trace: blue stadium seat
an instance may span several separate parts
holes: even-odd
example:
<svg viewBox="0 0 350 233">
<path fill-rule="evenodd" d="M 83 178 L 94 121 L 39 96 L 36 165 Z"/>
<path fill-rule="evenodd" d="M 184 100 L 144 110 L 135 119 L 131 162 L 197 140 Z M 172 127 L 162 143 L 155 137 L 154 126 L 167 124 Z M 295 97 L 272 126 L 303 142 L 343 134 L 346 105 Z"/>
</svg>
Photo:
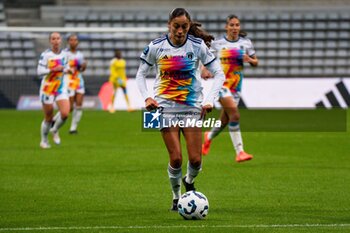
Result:
<svg viewBox="0 0 350 233">
<path fill-rule="evenodd" d="M 37 58 L 37 55 L 34 50 L 25 50 L 23 56 L 23 57 L 28 58 Z"/>
<path fill-rule="evenodd" d="M 14 75 L 14 68 L 3 68 L 2 73 L 4 75 L 9 75 L 10 76 Z"/>
<path fill-rule="evenodd" d="M 103 57 L 108 60 L 108 59 L 112 59 L 114 56 L 114 50 L 115 48 L 114 47 L 109 50 L 105 50 L 103 53 Z"/>
<path fill-rule="evenodd" d="M 22 68 L 16 68 L 14 72 L 15 76 L 16 75 L 24 76 L 28 74 L 27 73 L 26 69 Z"/>
</svg>

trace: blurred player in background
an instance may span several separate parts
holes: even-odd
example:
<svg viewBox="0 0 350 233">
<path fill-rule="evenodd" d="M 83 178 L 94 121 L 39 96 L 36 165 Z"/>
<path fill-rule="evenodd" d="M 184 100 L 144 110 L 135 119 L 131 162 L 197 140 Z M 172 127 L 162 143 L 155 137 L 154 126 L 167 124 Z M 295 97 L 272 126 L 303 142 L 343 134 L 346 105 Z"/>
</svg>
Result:
<svg viewBox="0 0 350 233">
<path fill-rule="evenodd" d="M 82 74 L 83 71 L 85 71 L 87 64 L 81 51 L 77 50 L 79 42 L 78 38 L 76 34 L 70 34 L 67 40 L 69 47 L 65 50 L 67 54 L 68 58 L 68 62 L 69 66 L 73 73 L 67 74 L 68 82 L 68 92 L 70 103 L 70 111 L 73 112 L 72 117 L 71 125 L 69 133 L 72 134 L 76 134 L 77 132 L 78 123 L 80 122 L 83 113 L 82 110 L 83 98 L 85 93 L 85 89 L 84 80 Z"/>
<path fill-rule="evenodd" d="M 241 134 L 239 122 L 240 116 L 238 108 L 238 104 L 241 96 L 244 63 L 248 63 L 252 66 L 258 66 L 258 60 L 252 43 L 246 36 L 247 34 L 241 30 L 240 19 L 234 15 L 228 15 L 226 22 L 226 36 L 213 42 L 211 47 L 218 55 L 220 59 L 222 67 L 226 77 L 225 82 L 219 94 L 219 101 L 222 107 L 220 119 L 222 123 L 221 127 L 213 127 L 210 132 L 205 132 L 204 137 L 204 143 L 202 146 L 202 155 L 208 155 L 212 139 L 215 137 L 228 125 L 229 129 L 229 133 L 236 152 L 236 162 L 241 162 L 250 160 L 254 157 L 243 150 L 243 142 Z M 204 69 L 202 75 L 205 78 L 209 77 L 208 71 Z"/>
<path fill-rule="evenodd" d="M 58 134 L 58 130 L 65 122 L 68 116 L 70 108 L 69 100 L 67 90 L 67 84 L 64 77 L 65 73 L 71 72 L 68 65 L 67 53 L 60 49 L 62 40 L 60 33 L 56 32 L 52 32 L 49 37 L 51 48 L 44 51 L 41 55 L 38 64 L 37 72 L 42 80 L 40 88 L 40 98 L 45 117 L 41 125 L 41 138 L 40 147 L 46 149 L 51 147 L 48 140 L 48 135 L 50 131 L 53 133 L 53 139 L 55 144 L 60 144 L 61 140 Z M 52 126 L 53 121 L 54 102 L 56 102 L 59 112 L 56 120 Z"/>
<path fill-rule="evenodd" d="M 199 120 L 207 111 L 211 111 L 214 99 L 218 94 L 224 82 L 224 74 L 219 63 L 214 56 L 209 50 L 205 42 L 209 42 L 214 38 L 198 27 L 200 24 L 192 22 L 189 14 L 184 8 L 176 8 L 170 13 L 168 23 L 169 33 L 159 38 L 152 41 L 145 49 L 141 55 L 141 63 L 137 73 L 136 80 L 142 96 L 145 101 L 146 110 L 163 109 L 163 113 L 178 113 L 183 116 L 182 120 L 186 120 L 188 115 L 191 119 Z M 173 194 L 173 201 L 171 210 L 177 211 L 177 204 L 181 194 L 181 178 L 186 190 L 186 191 L 195 190 L 194 184 L 194 180 L 201 169 L 202 163 L 201 151 L 202 135 L 200 127 L 179 127 L 178 125 L 161 128 L 161 134 L 169 154 L 168 174 Z M 210 70 L 214 77 L 214 83 L 202 106 L 203 99 L 200 73 L 198 68 L 200 61 Z M 154 98 L 149 95 L 146 83 L 146 77 L 150 68 L 155 65 L 157 72 L 154 89 Z M 180 131 L 184 135 L 186 142 L 188 157 L 187 171 L 186 175 L 182 178 L 182 155 L 180 139 Z"/>
<path fill-rule="evenodd" d="M 126 83 L 127 83 L 126 70 L 126 63 L 125 59 L 122 58 L 122 54 L 120 50 L 115 50 L 115 54 L 113 59 L 111 60 L 110 65 L 110 73 L 109 82 L 112 83 L 114 91 L 111 98 L 111 101 L 108 107 L 109 112 L 113 113 L 115 112 L 114 103 L 118 87 L 122 88 L 126 102 L 128 111 L 132 111 L 133 109 L 131 108 L 127 92 Z"/>
</svg>

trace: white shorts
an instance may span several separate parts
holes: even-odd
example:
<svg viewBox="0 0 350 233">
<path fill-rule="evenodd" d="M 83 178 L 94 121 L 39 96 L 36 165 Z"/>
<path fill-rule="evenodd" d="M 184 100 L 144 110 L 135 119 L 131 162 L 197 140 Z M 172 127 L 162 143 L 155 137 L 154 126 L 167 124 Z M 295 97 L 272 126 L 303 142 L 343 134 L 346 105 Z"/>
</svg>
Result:
<svg viewBox="0 0 350 233">
<path fill-rule="evenodd" d="M 160 128 L 160 130 L 167 128 L 177 127 L 182 128 L 188 128 L 199 127 L 198 125 L 197 127 L 197 122 L 201 120 L 201 112 L 199 111 L 194 112 L 190 111 L 186 112 L 171 112 L 167 111 L 163 113 L 161 117 L 162 122 Z"/>
<path fill-rule="evenodd" d="M 196 106 L 190 106 L 178 103 L 174 101 L 166 99 L 159 97 L 155 97 L 155 99 L 159 105 L 160 106 L 164 108 L 163 111 L 163 112 L 168 111 L 175 112 L 173 111 L 180 112 L 187 112 L 191 111 L 193 112 L 202 110 L 201 106 L 201 102 L 196 103 Z"/>
<path fill-rule="evenodd" d="M 81 88 L 74 90 L 72 89 L 68 89 L 68 96 L 71 97 L 75 96 L 78 92 L 80 94 L 85 94 L 85 88 Z"/>
<path fill-rule="evenodd" d="M 63 92 L 56 96 L 54 95 L 47 95 L 43 93 L 40 93 L 40 99 L 43 104 L 54 104 L 55 101 L 64 100 L 64 99 L 68 100 L 69 98 L 68 94 L 67 92 Z"/>
<path fill-rule="evenodd" d="M 67 88 L 67 81 L 66 83 L 64 78 L 63 80 L 63 84 L 62 81 L 59 87 L 56 91 L 56 93 L 48 94 L 43 91 L 45 89 L 47 82 L 46 84 L 45 79 L 43 79 L 41 83 L 39 96 L 40 100 L 43 104 L 52 104 L 56 101 L 66 99 L 68 100 L 69 98 Z"/>
<path fill-rule="evenodd" d="M 231 92 L 228 87 L 223 87 L 219 92 L 219 99 L 222 98 L 228 97 L 232 97 L 237 105 L 238 105 L 239 102 L 241 97 L 241 93 L 239 92 Z"/>
<path fill-rule="evenodd" d="M 158 97 L 156 99 L 161 109 L 162 114 L 160 119 L 161 123 L 159 129 L 161 130 L 165 128 L 177 127 L 184 128 L 196 127 L 196 122 L 201 120 L 201 108 L 197 107 L 189 106 L 177 103 L 173 101 Z"/>
</svg>

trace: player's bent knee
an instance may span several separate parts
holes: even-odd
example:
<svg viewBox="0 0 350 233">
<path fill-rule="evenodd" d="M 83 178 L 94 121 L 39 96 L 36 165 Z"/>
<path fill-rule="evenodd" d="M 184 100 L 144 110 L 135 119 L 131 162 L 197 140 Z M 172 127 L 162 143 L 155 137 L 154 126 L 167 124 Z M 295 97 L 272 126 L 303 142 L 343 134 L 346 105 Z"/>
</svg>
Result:
<svg viewBox="0 0 350 233">
<path fill-rule="evenodd" d="M 240 114 L 236 113 L 237 114 L 233 114 L 231 117 L 230 115 L 230 122 L 238 122 L 240 119 Z"/>
<path fill-rule="evenodd" d="M 197 168 L 201 166 L 201 161 L 200 157 L 195 159 L 190 159 L 189 161 L 192 167 L 193 167 Z"/>
<path fill-rule="evenodd" d="M 176 159 L 171 159 L 170 163 L 173 168 L 180 168 L 182 165 L 182 159 L 180 158 L 174 158 Z"/>
<path fill-rule="evenodd" d="M 61 116 L 62 120 L 66 120 L 68 118 L 69 112 L 61 112 Z"/>
<path fill-rule="evenodd" d="M 228 120 L 221 120 L 221 127 L 225 127 L 229 122 Z"/>
</svg>

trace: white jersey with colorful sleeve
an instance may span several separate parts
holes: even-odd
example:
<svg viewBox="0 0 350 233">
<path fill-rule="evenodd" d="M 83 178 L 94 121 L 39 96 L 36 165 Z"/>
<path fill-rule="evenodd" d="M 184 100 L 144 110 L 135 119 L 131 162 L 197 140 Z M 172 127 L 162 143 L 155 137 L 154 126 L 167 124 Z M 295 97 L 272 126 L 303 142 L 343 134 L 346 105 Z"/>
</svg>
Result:
<svg viewBox="0 0 350 233">
<path fill-rule="evenodd" d="M 42 80 L 40 90 L 41 99 L 43 95 L 48 96 L 52 96 L 56 97 L 62 94 L 67 95 L 67 85 L 64 79 L 64 75 L 65 75 L 63 71 L 56 72 L 52 72 L 51 69 L 60 65 L 65 67 L 66 70 L 68 68 L 67 61 L 67 56 L 66 52 L 62 50 L 57 55 L 52 50 L 48 49 L 42 53 L 39 60 L 38 65 L 37 72 Z"/>
<path fill-rule="evenodd" d="M 255 55 L 255 50 L 252 43 L 250 39 L 243 37 L 239 37 L 239 40 L 231 41 L 224 37 L 223 38 L 216 40 L 211 44 L 211 48 L 217 55 L 219 59 L 226 78 L 224 85 L 224 87 L 228 88 L 231 92 L 240 92 L 242 87 L 242 82 L 244 74 L 243 73 L 244 66 L 243 59 L 243 55 L 246 54 L 249 56 Z"/>
<path fill-rule="evenodd" d="M 154 86 L 154 92 L 155 98 L 160 105 L 163 100 L 169 101 L 173 101 L 180 104 L 199 108 L 203 100 L 202 88 L 198 66 L 201 61 L 204 65 L 208 65 L 214 61 L 215 57 L 213 53 L 209 51 L 202 39 L 188 35 L 185 43 L 180 46 L 174 46 L 169 39 L 167 35 L 166 35 L 151 42 L 145 49 L 139 58 L 150 66 L 156 65 L 156 78 Z"/>
<path fill-rule="evenodd" d="M 73 94 L 76 92 L 84 94 L 85 92 L 84 80 L 83 79 L 82 73 L 80 70 L 82 64 L 85 63 L 85 60 L 82 52 L 78 50 L 74 53 L 70 50 L 67 48 L 65 50 L 67 54 L 68 60 L 68 64 L 71 69 L 74 70 L 74 73 L 69 73 L 67 74 L 68 82 L 68 88 L 69 92 L 73 92 Z"/>
</svg>

